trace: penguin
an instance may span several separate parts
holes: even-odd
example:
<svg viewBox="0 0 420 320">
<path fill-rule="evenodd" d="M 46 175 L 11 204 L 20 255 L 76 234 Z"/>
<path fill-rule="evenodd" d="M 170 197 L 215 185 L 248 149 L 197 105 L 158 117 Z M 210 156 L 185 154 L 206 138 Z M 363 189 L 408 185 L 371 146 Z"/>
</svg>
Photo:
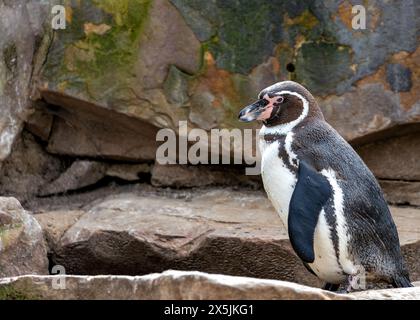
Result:
<svg viewBox="0 0 420 320">
<path fill-rule="evenodd" d="M 347 293 L 356 289 L 363 289 L 366 279 L 384 281 L 395 287 L 412 287 L 402 255 L 397 230 L 380 187 L 372 173 L 354 150 L 335 129 L 326 122 L 319 106 L 311 93 L 301 85 L 292 81 L 283 81 L 263 89 L 258 96 L 258 100 L 240 111 L 239 120 L 243 122 L 262 121 L 262 127 L 259 132 L 258 142 L 261 155 L 261 173 L 265 191 L 287 230 L 292 247 L 307 269 L 325 282 L 324 290 L 337 291 L 341 285 L 346 286 Z"/>
</svg>

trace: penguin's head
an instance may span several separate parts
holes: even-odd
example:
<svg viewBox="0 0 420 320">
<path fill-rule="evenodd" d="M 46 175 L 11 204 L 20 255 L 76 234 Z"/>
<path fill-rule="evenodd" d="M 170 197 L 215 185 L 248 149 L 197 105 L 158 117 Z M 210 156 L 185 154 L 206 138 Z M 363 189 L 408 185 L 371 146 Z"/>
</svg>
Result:
<svg viewBox="0 0 420 320">
<path fill-rule="evenodd" d="M 290 122 L 295 120 L 310 113 L 322 117 L 322 113 L 319 109 L 315 100 L 311 93 L 301 85 L 292 81 L 283 81 L 270 86 L 262 90 L 258 96 L 258 100 L 242 109 L 239 114 L 239 120 L 243 122 L 250 122 L 256 120 L 260 120 L 267 126 L 273 126 Z"/>
</svg>

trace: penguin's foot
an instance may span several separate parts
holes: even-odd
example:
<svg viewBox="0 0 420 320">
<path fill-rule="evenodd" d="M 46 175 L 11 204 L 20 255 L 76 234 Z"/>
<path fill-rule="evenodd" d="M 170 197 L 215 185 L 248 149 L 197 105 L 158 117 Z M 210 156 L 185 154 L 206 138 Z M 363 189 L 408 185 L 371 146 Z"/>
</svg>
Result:
<svg viewBox="0 0 420 320">
<path fill-rule="evenodd" d="M 365 289 L 365 280 L 363 276 L 363 273 L 358 273 L 354 275 L 348 275 L 347 279 L 347 283 L 346 292 L 349 293 L 355 290 L 361 290 Z"/>
</svg>

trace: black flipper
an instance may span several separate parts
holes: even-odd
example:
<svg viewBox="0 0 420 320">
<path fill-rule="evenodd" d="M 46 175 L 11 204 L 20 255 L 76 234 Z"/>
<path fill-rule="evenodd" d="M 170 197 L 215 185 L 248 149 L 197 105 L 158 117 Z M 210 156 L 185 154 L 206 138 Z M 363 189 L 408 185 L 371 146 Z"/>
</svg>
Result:
<svg viewBox="0 0 420 320">
<path fill-rule="evenodd" d="M 316 276 L 315 272 L 312 270 L 308 264 L 309 263 L 303 262 L 303 264 L 307 270 L 311 273 Z"/>
<path fill-rule="evenodd" d="M 300 160 L 297 183 L 290 201 L 288 221 L 288 230 L 289 236 L 292 246 L 297 254 L 304 262 L 311 263 L 314 261 L 314 251 L 313 247 L 314 241 L 314 233 L 318 220 L 319 215 L 323 207 L 332 194 L 332 189 L 327 179 L 304 161 Z"/>
</svg>

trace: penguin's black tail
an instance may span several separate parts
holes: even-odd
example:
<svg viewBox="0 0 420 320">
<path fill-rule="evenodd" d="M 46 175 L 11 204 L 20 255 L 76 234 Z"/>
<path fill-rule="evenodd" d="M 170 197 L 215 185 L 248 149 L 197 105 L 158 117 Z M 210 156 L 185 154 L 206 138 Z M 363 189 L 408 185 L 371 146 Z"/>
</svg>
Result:
<svg viewBox="0 0 420 320">
<path fill-rule="evenodd" d="M 398 275 L 393 278 L 393 284 L 392 282 L 393 287 L 398 288 L 400 288 L 413 287 L 408 276 L 404 276 Z"/>
</svg>

